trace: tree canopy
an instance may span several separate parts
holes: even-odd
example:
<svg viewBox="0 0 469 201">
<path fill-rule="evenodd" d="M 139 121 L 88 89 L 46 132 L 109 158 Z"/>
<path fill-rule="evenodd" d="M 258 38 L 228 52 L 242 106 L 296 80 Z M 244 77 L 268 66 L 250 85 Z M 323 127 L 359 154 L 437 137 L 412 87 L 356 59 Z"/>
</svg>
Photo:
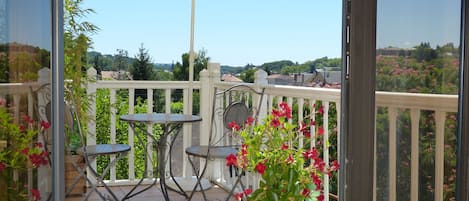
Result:
<svg viewBox="0 0 469 201">
<path fill-rule="evenodd" d="M 143 47 L 142 43 L 137 55 L 135 55 L 135 60 L 134 60 L 130 69 L 130 74 L 132 75 L 132 79 L 135 80 L 151 80 L 154 78 L 153 65 L 151 62 L 151 58 L 148 53 L 148 50 Z"/>
<path fill-rule="evenodd" d="M 178 62 L 176 64 L 173 69 L 173 76 L 175 80 L 185 81 L 189 80 L 189 53 L 184 53 L 182 56 L 182 64 Z M 210 58 L 206 55 L 206 51 L 202 49 L 198 52 L 196 54 L 194 61 L 194 80 L 199 80 L 199 73 L 202 69 L 206 69 L 208 65 Z"/>
</svg>

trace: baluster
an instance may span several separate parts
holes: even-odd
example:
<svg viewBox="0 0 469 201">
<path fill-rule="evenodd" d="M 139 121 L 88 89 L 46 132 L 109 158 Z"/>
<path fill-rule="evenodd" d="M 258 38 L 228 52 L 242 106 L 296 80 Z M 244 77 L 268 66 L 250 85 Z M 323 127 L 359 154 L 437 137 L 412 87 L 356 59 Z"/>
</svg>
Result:
<svg viewBox="0 0 469 201">
<path fill-rule="evenodd" d="M 396 201 L 396 182 L 397 178 L 396 165 L 397 155 L 396 157 L 397 136 L 396 127 L 397 121 L 396 123 L 397 117 L 397 108 L 391 107 L 388 108 L 389 122 L 389 201 Z"/>
<path fill-rule="evenodd" d="M 323 135 L 323 154 L 324 160 L 327 169 L 329 166 L 329 128 L 329 102 L 325 101 L 322 102 L 324 110 L 323 119 L 323 128 L 324 132 Z M 329 201 L 329 176 L 328 174 L 324 174 L 324 182 L 323 180 L 324 186 L 324 199 L 325 201 Z"/>
<path fill-rule="evenodd" d="M 444 133 L 445 119 L 446 113 L 442 111 L 436 111 L 435 113 L 436 129 L 435 162 L 435 201 L 442 201 L 444 197 L 443 193 L 444 181 Z"/>
<path fill-rule="evenodd" d="M 110 89 L 110 114 L 110 122 L 111 126 L 110 131 L 110 143 L 112 144 L 116 144 L 116 116 L 117 110 L 115 106 L 116 106 L 116 90 L 114 89 Z M 116 167 L 115 165 L 111 167 L 110 172 L 110 183 L 114 183 L 116 179 Z M 115 155 L 111 155 L 110 157 L 110 161 L 112 161 L 115 159 Z"/>
<path fill-rule="evenodd" d="M 411 201 L 418 201 L 419 183 L 419 128 L 420 110 L 416 109 L 411 109 Z"/>
<path fill-rule="evenodd" d="M 147 140 L 146 149 L 150 160 L 147 160 L 147 177 L 152 178 L 153 176 L 153 166 L 152 161 L 154 161 L 153 152 L 153 139 L 151 136 L 147 136 Z M 153 113 L 153 90 L 148 88 L 146 89 L 147 93 L 147 113 L 149 114 Z M 152 124 L 148 124 L 147 127 L 147 133 L 153 134 L 153 126 Z"/>
<path fill-rule="evenodd" d="M 131 148 L 130 153 L 128 154 L 129 172 L 128 170 L 129 178 L 132 181 L 136 180 L 135 179 L 135 156 L 134 137 L 134 132 L 133 130 L 129 125 L 128 130 L 128 141 L 129 145 Z M 130 114 L 134 114 L 134 107 L 135 89 L 131 88 L 130 88 L 128 92 L 129 102 L 129 106 L 128 113 Z"/>
</svg>

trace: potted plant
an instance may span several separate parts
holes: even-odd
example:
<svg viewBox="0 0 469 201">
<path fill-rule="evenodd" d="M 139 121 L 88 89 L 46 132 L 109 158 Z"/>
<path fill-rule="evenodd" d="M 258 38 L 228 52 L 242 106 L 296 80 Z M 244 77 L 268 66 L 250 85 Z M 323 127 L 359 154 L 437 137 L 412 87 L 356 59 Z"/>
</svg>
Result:
<svg viewBox="0 0 469 201">
<path fill-rule="evenodd" d="M 298 125 L 288 122 L 292 118 L 291 109 L 287 103 L 281 102 L 278 109 L 273 109 L 269 115 L 258 124 L 253 124 L 254 120 L 252 118 L 247 121 L 245 125 L 237 125 L 233 122 L 229 124 L 233 132 L 238 135 L 242 145 L 240 150 L 236 155 L 232 154 L 226 158 L 226 164 L 230 166 L 234 166 L 244 171 L 255 172 L 261 176 L 258 189 L 245 189 L 244 192 L 239 192 L 235 194 L 236 200 L 243 200 L 248 198 L 250 201 L 275 200 L 295 201 L 312 200 L 323 200 L 322 181 L 324 174 L 331 174 L 339 168 L 338 161 L 332 161 L 329 165 L 321 159 L 320 150 L 311 143 L 311 134 L 310 130 L 315 123 L 311 119 L 307 117 Z M 322 135 L 323 131 L 322 127 L 319 127 L 315 137 Z M 303 138 L 302 142 L 299 138 Z"/>
</svg>

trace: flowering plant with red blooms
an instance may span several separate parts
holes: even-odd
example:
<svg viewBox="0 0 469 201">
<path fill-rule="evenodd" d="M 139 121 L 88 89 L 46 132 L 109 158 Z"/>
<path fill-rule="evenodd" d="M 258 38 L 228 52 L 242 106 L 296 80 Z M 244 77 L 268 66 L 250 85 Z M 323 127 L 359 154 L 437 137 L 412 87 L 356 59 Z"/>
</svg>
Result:
<svg viewBox="0 0 469 201">
<path fill-rule="evenodd" d="M 290 105 L 282 102 L 277 109 L 273 109 L 269 115 L 257 125 L 253 125 L 251 119 L 244 125 L 239 125 L 231 124 L 232 131 L 241 136 L 242 144 L 240 151 L 235 155 L 231 155 L 226 158 L 226 164 L 234 166 L 245 171 L 258 173 L 261 177 L 258 189 L 247 189 L 243 192 L 239 192 L 234 195 L 237 200 L 263 201 L 268 200 L 309 201 L 320 200 L 324 200 L 322 179 L 325 174 L 331 174 L 339 169 L 339 165 L 337 161 L 333 161 L 329 164 L 323 161 L 319 150 L 312 143 L 311 129 L 315 122 L 308 117 L 298 125 L 293 124 L 288 122 L 292 117 Z M 316 138 L 320 137 L 324 131 L 321 126 L 317 126 Z M 317 113 L 322 112 L 318 109 Z"/>
<path fill-rule="evenodd" d="M 38 134 L 47 130 L 51 125 L 47 122 L 34 122 L 30 116 L 22 116 L 18 123 L 15 123 L 15 120 L 13 116 L 6 107 L 4 99 L 0 99 L 0 198 L 7 200 L 41 200 L 40 192 L 28 185 L 27 175 L 28 169 L 35 168 L 49 164 L 48 157 L 48 152 L 43 149 L 43 144 L 36 141 Z"/>
</svg>

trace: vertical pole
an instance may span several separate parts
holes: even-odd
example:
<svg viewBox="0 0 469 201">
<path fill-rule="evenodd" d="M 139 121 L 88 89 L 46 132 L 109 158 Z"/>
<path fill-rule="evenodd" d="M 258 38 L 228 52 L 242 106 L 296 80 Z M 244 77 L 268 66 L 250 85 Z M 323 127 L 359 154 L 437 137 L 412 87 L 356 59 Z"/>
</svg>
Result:
<svg viewBox="0 0 469 201">
<path fill-rule="evenodd" d="M 64 152 L 65 148 L 64 144 L 64 123 L 62 118 L 64 110 L 64 73 L 63 66 L 64 68 L 63 37 L 63 0 L 51 0 L 52 16 L 52 52 L 51 57 L 52 81 L 51 79 L 52 86 L 51 90 L 52 98 L 52 135 L 53 137 L 52 154 L 53 188 L 53 200 L 65 200 L 64 159 Z"/>
<path fill-rule="evenodd" d="M 341 90 L 342 104 L 342 129 L 340 138 L 341 144 L 340 163 L 341 163 L 339 191 L 339 195 L 340 201 L 344 201 L 373 200 L 373 176 L 375 127 L 375 100 L 376 54 L 376 12 L 377 0 L 366 0 L 358 1 L 344 0 L 343 19 L 342 55 L 343 60 L 342 91 Z"/>
<path fill-rule="evenodd" d="M 462 15 L 461 19 L 460 48 L 460 65 L 459 104 L 457 144 L 457 165 L 456 188 L 456 200 L 461 201 L 469 201 L 469 191 L 467 190 L 469 187 L 469 147 L 468 149 L 469 141 L 469 125 L 466 123 L 469 118 L 469 68 L 469 61 L 468 57 L 469 49 L 469 37 L 467 37 L 469 33 L 469 28 L 468 24 L 469 20 L 469 4 L 467 0 L 463 0 L 461 9 Z"/>
<path fill-rule="evenodd" d="M 190 36 L 190 40 L 189 63 L 189 81 L 187 101 L 188 102 L 187 107 L 188 108 L 184 108 L 184 113 L 187 114 L 192 114 L 193 112 L 193 89 L 194 67 L 194 29 L 195 7 L 195 0 L 191 0 L 191 19 Z M 183 143 L 184 147 L 190 146 L 190 142 L 192 138 L 192 134 L 191 132 L 192 128 L 192 124 L 187 124 L 183 125 L 184 138 Z M 188 165 L 183 165 L 183 176 L 186 177 L 186 175 L 190 174 L 191 170 L 186 166 Z M 187 158 L 187 156 L 184 151 L 183 156 L 183 158 Z M 187 163 L 182 163 L 185 164 Z"/>
</svg>

